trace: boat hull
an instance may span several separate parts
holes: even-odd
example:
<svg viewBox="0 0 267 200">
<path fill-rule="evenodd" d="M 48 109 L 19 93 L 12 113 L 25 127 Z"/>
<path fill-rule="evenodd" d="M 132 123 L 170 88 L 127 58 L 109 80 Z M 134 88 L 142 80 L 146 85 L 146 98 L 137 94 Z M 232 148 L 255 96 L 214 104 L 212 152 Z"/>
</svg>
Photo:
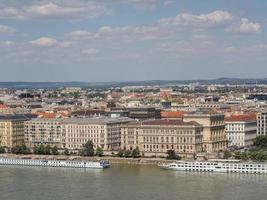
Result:
<svg viewBox="0 0 267 200">
<path fill-rule="evenodd" d="M 110 164 L 106 161 L 89 161 L 91 162 L 85 161 L 69 161 L 49 160 L 41 160 L 21 159 L 16 159 L 0 158 L 0 165 L 8 165 L 27 166 L 31 166 L 50 167 L 55 167 L 74 168 L 85 168 L 98 169 L 102 169 L 110 167 Z"/>
<path fill-rule="evenodd" d="M 260 174 L 267 174 L 267 164 L 257 163 L 228 163 L 208 162 L 186 162 L 180 161 L 180 162 L 164 164 L 159 164 L 159 167 L 163 169 L 179 171 L 207 172 L 226 173 L 239 173 Z"/>
</svg>

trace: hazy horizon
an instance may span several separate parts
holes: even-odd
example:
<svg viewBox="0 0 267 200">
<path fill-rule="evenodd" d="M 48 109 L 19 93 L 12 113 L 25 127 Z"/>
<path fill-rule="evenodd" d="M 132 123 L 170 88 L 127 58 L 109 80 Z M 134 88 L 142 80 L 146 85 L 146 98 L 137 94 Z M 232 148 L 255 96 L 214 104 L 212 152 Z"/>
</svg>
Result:
<svg viewBox="0 0 267 200">
<path fill-rule="evenodd" d="M 255 78 L 265 78 L 267 73 L 267 33 L 267 1 L 258 0 L 252 1 L 238 0 L 234 1 L 218 0 L 211 1 L 207 0 L 198 1 L 192 0 L 117 0 L 110 1 L 102 0 L 40 0 L 0 0 L 0 82 L 97 82 L 167 80 L 185 80 L 216 79 L 222 77 Z"/>
</svg>

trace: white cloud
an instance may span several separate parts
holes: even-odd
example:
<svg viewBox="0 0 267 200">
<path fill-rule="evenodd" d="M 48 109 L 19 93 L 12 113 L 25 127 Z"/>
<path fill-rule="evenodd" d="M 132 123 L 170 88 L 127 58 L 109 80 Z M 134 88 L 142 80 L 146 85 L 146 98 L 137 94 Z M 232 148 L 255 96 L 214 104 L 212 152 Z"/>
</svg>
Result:
<svg viewBox="0 0 267 200">
<path fill-rule="evenodd" d="M 224 49 L 225 54 L 226 53 L 233 53 L 237 51 L 237 49 L 235 47 L 231 46 L 227 47 Z"/>
<path fill-rule="evenodd" d="M 41 3 L 37 1 L 31 4 L 27 5 L 22 5 L 15 7 L 5 7 L 0 10 L 0 18 L 26 19 L 56 18 L 85 19 L 91 19 L 99 17 L 103 15 L 110 15 L 111 11 L 102 3 L 94 1 L 72 1 L 68 0 L 64 1 L 54 0 L 49 1 L 42 1 Z"/>
<path fill-rule="evenodd" d="M 116 27 L 112 27 L 106 26 L 98 29 L 97 33 L 99 36 L 110 37 L 131 37 L 136 39 L 145 40 L 150 40 L 155 38 L 155 36 L 159 31 L 158 27 L 148 26 L 132 26 Z"/>
<path fill-rule="evenodd" d="M 168 0 L 164 2 L 163 5 L 166 6 L 172 5 L 176 3 L 175 2 L 174 0 Z"/>
<path fill-rule="evenodd" d="M 136 7 L 136 8 L 143 9 L 151 9 L 155 8 L 157 4 L 160 0 L 113 0 L 112 3 L 117 3 L 121 4 L 123 3 L 130 4 Z"/>
<path fill-rule="evenodd" d="M 72 32 L 68 34 L 71 38 L 75 40 L 94 39 L 98 39 L 102 40 L 103 39 L 108 40 L 119 39 L 122 41 L 141 41 L 154 40 L 160 37 L 161 33 L 161 32 L 158 27 L 152 26 L 126 26 L 118 27 L 102 26 L 104 27 L 100 27 L 97 31 L 93 32 L 88 31 L 84 30 L 77 30 Z"/>
<path fill-rule="evenodd" d="M 261 30 L 261 25 L 258 23 L 249 21 L 247 18 L 243 18 L 237 23 L 232 25 L 230 28 L 226 29 L 228 32 L 232 32 L 247 33 L 259 33 Z"/>
<path fill-rule="evenodd" d="M 37 0 L 29 0 L 25 1 L 6 1 L 0 5 L 0 18 L 19 19 L 44 19 L 49 18 L 53 19 L 57 18 L 80 19 L 91 19 L 106 15 L 112 15 L 114 6 L 121 4 L 127 4 L 136 8 L 146 9 L 147 8 L 155 8 L 159 4 L 160 0 L 97 0 Z"/>
<path fill-rule="evenodd" d="M 71 46 L 72 44 L 72 42 L 68 41 L 64 41 L 60 43 L 60 47 L 67 48 Z"/>
<path fill-rule="evenodd" d="M 0 25 L 0 33 L 11 33 L 15 32 L 15 29 L 11 27 L 3 25 Z"/>
<path fill-rule="evenodd" d="M 81 51 L 82 54 L 91 55 L 98 54 L 99 52 L 99 50 L 91 48 L 92 49 L 85 49 Z"/>
<path fill-rule="evenodd" d="M 225 11 L 218 10 L 207 14 L 193 15 L 194 14 L 183 13 L 179 14 L 175 17 L 167 18 L 165 18 L 159 21 L 160 24 L 166 26 L 184 26 L 201 28 L 218 26 L 227 24 L 233 20 L 233 17 L 229 12 Z"/>
<path fill-rule="evenodd" d="M 15 44 L 15 42 L 13 41 L 7 40 L 5 41 L 1 41 L 0 44 L 1 45 L 7 46 L 11 46 Z"/>
<path fill-rule="evenodd" d="M 203 34 L 197 34 L 192 37 L 195 39 L 200 40 L 204 40 L 213 39 L 213 37 L 209 35 Z"/>
<path fill-rule="evenodd" d="M 39 38 L 35 40 L 30 41 L 30 44 L 37 45 L 35 46 L 48 47 L 53 46 L 57 44 L 57 40 L 52 38 L 46 37 L 42 37 L 40 38 Z"/>
<path fill-rule="evenodd" d="M 75 30 L 77 31 L 73 31 L 68 34 L 72 39 L 76 40 L 91 39 L 95 38 L 96 36 L 97 35 L 93 32 L 91 32 L 84 30 Z"/>
<path fill-rule="evenodd" d="M 259 45 L 255 45 L 255 48 L 259 49 L 263 49 L 266 50 L 267 48 L 267 44 L 257 44 Z"/>
</svg>

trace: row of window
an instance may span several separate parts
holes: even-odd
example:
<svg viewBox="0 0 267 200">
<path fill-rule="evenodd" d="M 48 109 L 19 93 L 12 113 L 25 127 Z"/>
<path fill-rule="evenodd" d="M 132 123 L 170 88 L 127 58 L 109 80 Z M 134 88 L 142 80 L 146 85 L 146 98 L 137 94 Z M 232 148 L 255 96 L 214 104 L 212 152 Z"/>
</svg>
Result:
<svg viewBox="0 0 267 200">
<path fill-rule="evenodd" d="M 175 143 L 173 142 L 180 143 L 192 143 L 194 142 L 194 138 L 190 137 L 176 137 L 178 138 L 172 137 L 165 137 L 161 136 L 163 137 L 143 137 L 143 142 L 150 142 L 150 143 L 158 142 L 165 143 L 163 142 L 169 143 L 167 142 Z"/>
</svg>

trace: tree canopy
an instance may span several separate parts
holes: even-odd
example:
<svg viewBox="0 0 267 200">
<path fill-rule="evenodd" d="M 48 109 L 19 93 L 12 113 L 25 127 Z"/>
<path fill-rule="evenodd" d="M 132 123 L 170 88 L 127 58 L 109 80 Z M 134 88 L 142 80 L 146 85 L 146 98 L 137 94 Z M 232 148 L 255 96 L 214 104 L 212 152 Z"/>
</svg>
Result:
<svg viewBox="0 0 267 200">
<path fill-rule="evenodd" d="M 92 141 L 90 139 L 84 146 L 84 148 L 80 151 L 80 155 L 83 156 L 94 156 L 94 146 Z"/>
<path fill-rule="evenodd" d="M 26 147 L 26 146 L 24 143 L 23 145 L 14 147 L 11 148 L 11 153 L 16 154 L 27 154 L 31 153 L 30 149 Z"/>
<path fill-rule="evenodd" d="M 267 150 L 267 135 L 265 136 L 259 136 L 255 138 L 253 146 L 254 145 L 257 149 L 266 150 Z"/>
<path fill-rule="evenodd" d="M 182 158 L 178 155 L 176 155 L 175 150 L 167 150 L 167 159 L 172 159 L 179 160 Z"/>
</svg>

